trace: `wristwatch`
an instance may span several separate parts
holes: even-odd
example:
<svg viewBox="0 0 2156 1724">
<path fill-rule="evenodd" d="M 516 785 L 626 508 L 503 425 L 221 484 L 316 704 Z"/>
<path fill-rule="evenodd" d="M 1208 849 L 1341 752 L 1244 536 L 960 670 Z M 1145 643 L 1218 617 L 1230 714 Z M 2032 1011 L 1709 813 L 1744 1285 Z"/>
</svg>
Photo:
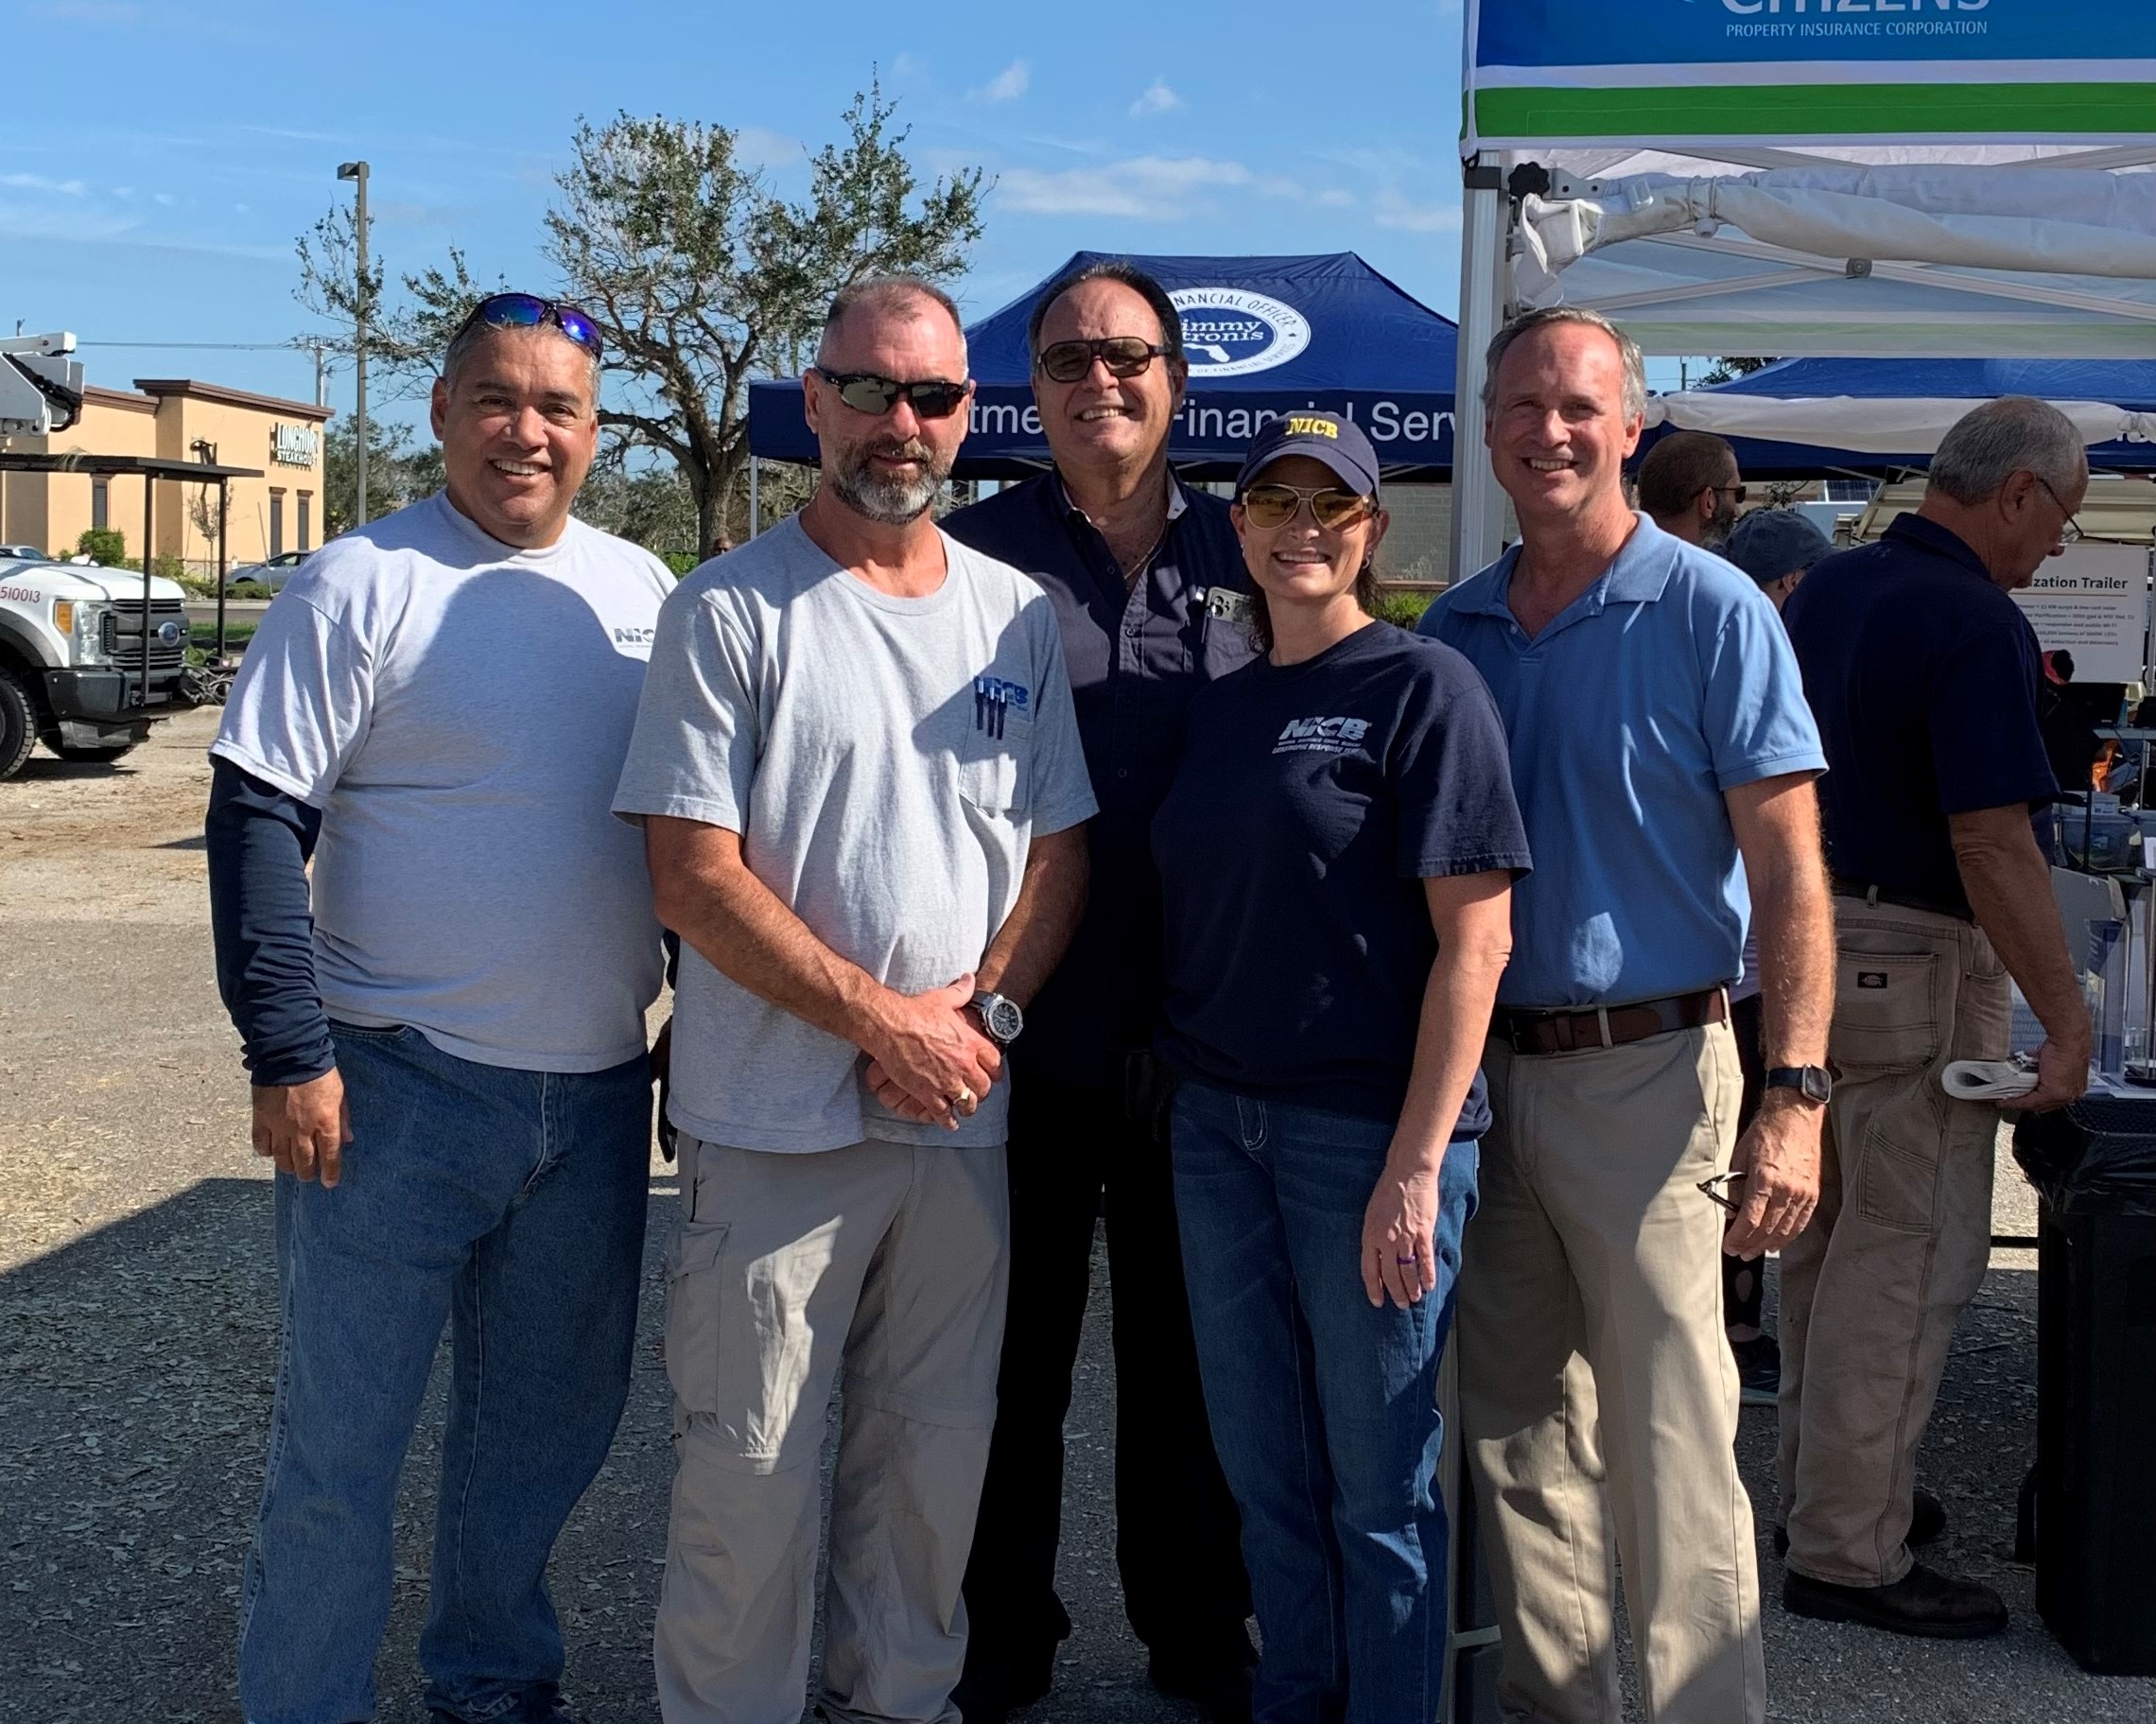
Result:
<svg viewBox="0 0 2156 1724">
<path fill-rule="evenodd" d="M 1003 995 L 990 990 L 980 990 L 969 1002 L 980 1015 L 985 1034 L 1000 1047 L 1007 1046 L 1020 1035 L 1024 1026 L 1024 1015 L 1017 1002 Z"/>
<path fill-rule="evenodd" d="M 1787 1088 L 1799 1090 L 1805 1099 L 1822 1106 L 1830 1102 L 1834 1079 L 1829 1071 L 1817 1066 L 1770 1068 L 1765 1073 L 1765 1087 L 1768 1088 Z"/>
</svg>

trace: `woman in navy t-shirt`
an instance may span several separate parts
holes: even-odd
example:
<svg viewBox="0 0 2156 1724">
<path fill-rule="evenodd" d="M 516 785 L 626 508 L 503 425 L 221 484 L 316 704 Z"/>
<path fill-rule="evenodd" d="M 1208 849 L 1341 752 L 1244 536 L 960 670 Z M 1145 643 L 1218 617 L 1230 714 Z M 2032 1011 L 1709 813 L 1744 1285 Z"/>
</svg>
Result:
<svg viewBox="0 0 2156 1724">
<path fill-rule="evenodd" d="M 1489 1120 L 1478 1062 L 1509 944 L 1509 887 L 1530 863 L 1500 721 L 1481 678 L 1457 652 L 1373 619 L 1371 557 L 1385 531 L 1374 450 L 1352 421 L 1313 409 L 1270 422 L 1239 478 L 1234 516 L 1257 591 L 1252 624 L 1266 655 L 1193 697 L 1179 772 L 1152 828 L 1164 894 L 1168 987 L 1160 1052 L 1182 1080 L 1173 1112 L 1175 1196 L 1203 1383 L 1218 1453 L 1237 1502 L 1264 1651 L 1253 1698 L 1258 1724 L 1393 1724 L 1434 1716 L 1444 1672 L 1446 1522 L 1434 1481 L 1441 1442 L 1434 1384 L 1476 1175 L 1476 1140 Z"/>
</svg>

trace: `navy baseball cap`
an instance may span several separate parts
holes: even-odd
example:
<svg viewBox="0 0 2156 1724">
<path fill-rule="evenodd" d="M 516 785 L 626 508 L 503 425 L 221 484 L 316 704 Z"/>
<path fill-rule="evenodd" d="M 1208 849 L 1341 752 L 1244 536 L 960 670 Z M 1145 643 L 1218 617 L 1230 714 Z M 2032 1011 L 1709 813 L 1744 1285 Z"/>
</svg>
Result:
<svg viewBox="0 0 2156 1724">
<path fill-rule="evenodd" d="M 1265 424 L 1255 436 L 1234 486 L 1238 496 L 1263 468 L 1285 457 L 1304 456 L 1320 461 L 1358 496 L 1375 496 L 1379 490 L 1380 474 L 1378 459 L 1368 438 L 1350 418 L 1316 408 L 1285 412 Z"/>
<path fill-rule="evenodd" d="M 1806 571 L 1834 549 L 1832 542 L 1813 521 L 1795 509 L 1768 509 L 1750 512 L 1738 519 L 1721 553 L 1762 586 L 1767 586 L 1792 573 Z"/>
</svg>

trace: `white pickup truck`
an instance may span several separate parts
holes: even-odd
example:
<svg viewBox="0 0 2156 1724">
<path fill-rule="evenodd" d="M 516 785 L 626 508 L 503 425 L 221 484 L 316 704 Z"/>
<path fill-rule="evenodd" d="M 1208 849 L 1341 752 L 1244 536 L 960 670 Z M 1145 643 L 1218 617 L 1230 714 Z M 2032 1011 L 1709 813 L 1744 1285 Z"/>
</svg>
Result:
<svg viewBox="0 0 2156 1724">
<path fill-rule="evenodd" d="M 146 738 L 150 724 L 199 705 L 205 690 L 185 664 L 188 631 L 183 588 L 169 580 L 154 578 L 149 582 L 147 687 L 144 653 L 144 583 L 141 574 L 92 565 L 0 558 L 0 781 L 16 775 L 39 740 L 68 761 L 112 761 Z"/>
</svg>

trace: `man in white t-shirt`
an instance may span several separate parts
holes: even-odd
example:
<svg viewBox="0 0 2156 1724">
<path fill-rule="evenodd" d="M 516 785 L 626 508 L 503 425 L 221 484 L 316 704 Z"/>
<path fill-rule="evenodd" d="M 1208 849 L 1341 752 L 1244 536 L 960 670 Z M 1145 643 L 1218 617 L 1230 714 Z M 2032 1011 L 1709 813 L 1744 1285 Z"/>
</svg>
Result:
<svg viewBox="0 0 2156 1724">
<path fill-rule="evenodd" d="M 653 1653 L 666 1724 L 795 1724 L 804 1702 L 815 1606 L 820 1449 L 834 1383 L 844 1367 L 844 1422 L 832 1494 L 821 1715 L 836 1724 L 950 1724 L 965 1646 L 963 1580 L 995 1411 L 1008 1238 L 1002 1053 L 1075 928 L 1087 879 L 1083 823 L 1095 811 L 1051 602 L 1029 579 L 940 533 L 930 512 L 965 433 L 971 391 L 956 308 L 926 282 L 886 276 L 846 290 L 832 306 L 805 397 L 821 449 L 822 489 L 799 515 L 687 578 L 663 612 L 617 810 L 643 820 L 661 920 L 682 937 L 669 1117 L 683 1136 L 683 1222 L 669 1247 L 667 1361 L 675 1394 L 677 1475 Z"/>
<path fill-rule="evenodd" d="M 537 1724 L 562 1718 L 563 1643 L 543 1579 L 555 1535 L 603 1460 L 627 1396 L 645 1215 L 651 1111 L 643 1015 L 661 985 L 663 949 L 638 843 L 609 812 L 669 576 L 651 554 L 569 517 L 596 447 L 600 342 L 584 314 L 525 294 L 485 300 L 451 341 L 432 403 L 446 491 L 324 546 L 272 603 L 250 647 L 215 744 L 207 835 L 218 977 L 252 1076 L 254 1148 L 273 1160 L 282 1336 L 264 1496 L 242 1591 L 239 1684 L 245 1724 L 347 1724 L 374 1714 L 373 1670 L 391 1603 L 395 1486 L 444 1325 L 454 1342 L 428 1614 L 419 1649 L 435 1724 Z"/>
</svg>

